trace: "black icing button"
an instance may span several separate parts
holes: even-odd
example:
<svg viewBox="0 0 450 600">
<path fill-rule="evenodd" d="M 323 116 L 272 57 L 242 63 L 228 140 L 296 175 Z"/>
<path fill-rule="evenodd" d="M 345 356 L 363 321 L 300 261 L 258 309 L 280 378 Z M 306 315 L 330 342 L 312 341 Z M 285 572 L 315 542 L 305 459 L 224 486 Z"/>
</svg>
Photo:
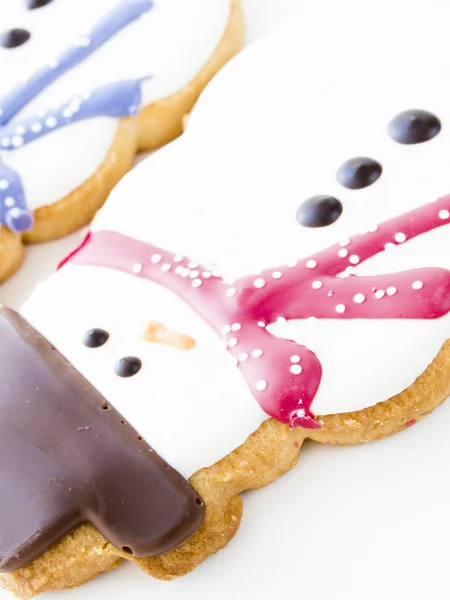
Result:
<svg viewBox="0 0 450 600">
<path fill-rule="evenodd" d="M 418 109 L 414 109 L 403 112 L 397 115 L 389 124 L 389 133 L 393 140 L 402 144 L 416 144 L 428 141 L 435 137 L 441 131 L 441 124 L 438 118 L 433 113 Z"/>
<path fill-rule="evenodd" d="M 109 337 L 109 333 L 102 329 L 91 329 L 85 333 L 83 337 L 83 344 L 90 348 L 97 348 L 102 346 L 108 341 Z"/>
<path fill-rule="evenodd" d="M 301 225 L 312 228 L 328 226 L 335 222 L 341 216 L 343 209 L 341 202 L 337 199 L 331 196 L 325 195 L 317 195 L 309 199 L 302 203 L 297 212 L 297 219 Z"/>
<path fill-rule="evenodd" d="M 27 0 L 27 6 L 29 10 L 32 10 L 44 7 L 52 2 L 52 0 Z"/>
<path fill-rule="evenodd" d="M 129 356 L 121 359 L 117 362 L 115 367 L 115 371 L 117 375 L 124 378 L 133 376 L 137 374 L 140 370 L 142 366 L 142 361 L 136 357 Z"/>
<path fill-rule="evenodd" d="M 0 34 L 0 46 L 8 49 L 12 49 L 20 46 L 24 44 L 29 40 L 31 36 L 30 32 L 24 29 L 16 28 Z"/>
<path fill-rule="evenodd" d="M 378 162 L 370 158 L 364 157 L 356 157 L 345 162 L 338 171 L 337 176 L 338 182 L 346 188 L 355 190 L 362 189 L 371 185 L 381 176 L 382 168 Z"/>
</svg>

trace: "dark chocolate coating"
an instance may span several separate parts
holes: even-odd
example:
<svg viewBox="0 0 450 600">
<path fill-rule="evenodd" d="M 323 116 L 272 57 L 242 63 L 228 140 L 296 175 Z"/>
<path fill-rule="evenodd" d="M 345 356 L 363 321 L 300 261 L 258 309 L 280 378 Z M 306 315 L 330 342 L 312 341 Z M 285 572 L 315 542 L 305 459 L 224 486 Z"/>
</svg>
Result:
<svg viewBox="0 0 450 600">
<path fill-rule="evenodd" d="M 27 30 L 19 28 L 15 28 L 17 29 L 12 29 L 1 34 L 0 35 L 0 46 L 3 46 L 4 48 L 11 49 L 18 47 L 26 43 L 30 39 L 31 35 Z"/>
<path fill-rule="evenodd" d="M 0 310 L 0 571 L 12 571 L 27 564 L 81 524 L 89 521 L 114 545 L 140 558 L 161 554 L 179 546 L 199 528 L 204 519 L 205 507 L 198 494 L 180 475 L 160 458 L 125 420 L 72 365 L 18 314 L 7 309 Z"/>
<path fill-rule="evenodd" d="M 345 162 L 339 169 L 337 174 L 337 178 L 340 184 L 346 188 L 355 190 L 362 189 L 371 185 L 378 180 L 382 173 L 382 166 L 376 161 L 367 157 L 356 157 Z"/>
<path fill-rule="evenodd" d="M 426 142 L 437 136 L 441 129 L 441 124 L 438 118 L 430 112 L 418 109 L 414 109 L 403 112 L 397 115 L 389 124 L 389 134 L 396 142 L 408 145 Z"/>
<path fill-rule="evenodd" d="M 341 216 L 343 209 L 341 202 L 337 199 L 331 196 L 323 195 L 319 195 L 311 198 L 302 203 L 297 212 L 297 218 L 300 224 L 306 227 L 314 228 L 327 226 L 332 224 Z"/>
</svg>

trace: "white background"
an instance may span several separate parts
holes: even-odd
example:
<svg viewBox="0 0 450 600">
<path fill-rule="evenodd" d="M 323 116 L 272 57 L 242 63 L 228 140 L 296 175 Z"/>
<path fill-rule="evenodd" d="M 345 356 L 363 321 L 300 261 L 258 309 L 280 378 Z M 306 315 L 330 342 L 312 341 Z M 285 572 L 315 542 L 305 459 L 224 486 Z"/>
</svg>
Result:
<svg viewBox="0 0 450 600">
<path fill-rule="evenodd" d="M 448 464 L 450 457 L 450 403 L 437 410 L 423 422 L 386 441 L 353 448 L 325 447 L 313 444 L 305 445 L 299 465 L 289 474 L 266 489 L 246 494 L 244 516 L 238 535 L 226 549 L 210 559 L 189 576 L 169 584 L 152 580 L 130 565 L 101 577 L 77 591 L 50 595 L 54 600 L 95 598 L 107 600 L 156 598 L 160 600 L 173 600 L 177 598 L 259 598 L 265 600 L 273 597 L 324 600 L 353 600 L 443 598 L 448 598 L 448 582 L 450 479 Z M 26 264 L 19 273 L 0 289 L 0 302 L 17 308 L 36 282 L 52 271 L 59 259 L 75 244 L 80 234 L 75 234 L 61 241 L 28 249 Z M 258 37 L 294 14 L 299 3 L 308 0 L 243 0 L 247 12 L 250 40 Z M 0 592 L 0 600 L 10 598 L 9 594 Z"/>
</svg>

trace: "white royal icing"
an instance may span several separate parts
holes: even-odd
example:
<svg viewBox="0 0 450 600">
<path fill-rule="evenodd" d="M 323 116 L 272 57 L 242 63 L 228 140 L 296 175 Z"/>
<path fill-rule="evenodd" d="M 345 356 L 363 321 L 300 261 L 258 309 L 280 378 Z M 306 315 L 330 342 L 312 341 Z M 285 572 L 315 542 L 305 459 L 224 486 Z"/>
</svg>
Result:
<svg viewBox="0 0 450 600">
<path fill-rule="evenodd" d="M 79 65 L 70 70 L 21 111 L 20 116 L 35 114 L 38 110 L 56 106 L 82 91 L 125 79 L 131 79 L 152 75 L 151 79 L 143 83 L 142 107 L 171 95 L 185 87 L 196 75 L 213 54 L 225 31 L 230 15 L 230 0 L 155 0 L 153 9 L 126 27 Z M 10 153 L 5 153 L 2 160 L 20 173 L 30 211 L 53 203 L 64 197 L 95 173 L 109 151 L 117 131 L 118 120 L 111 118 L 93 118 L 54 132 Z M 31 32 L 31 38 L 22 46 L 12 49 L 0 48 L 0 97 L 19 81 L 24 80 L 46 62 L 50 62 L 82 34 L 90 30 L 116 3 L 108 0 L 56 0 L 39 9 L 28 10 L 23 0 L 14 0 L 0 3 L 0 33 L 15 28 L 22 28 Z"/>
<path fill-rule="evenodd" d="M 227 280 L 309 255 L 370 226 L 450 193 L 448 150 L 450 143 L 450 60 L 447 49 L 447 8 L 441 1 L 381 0 L 373 8 L 368 26 L 367 5 L 353 0 L 345 0 L 322 11 L 320 2 L 305 2 L 303 19 L 254 45 L 226 66 L 201 97 L 184 136 L 137 167 L 120 183 L 96 218 L 92 229 L 117 231 L 186 256 L 214 269 Z M 42 285 L 24 306 L 24 314 L 118 407 L 133 424 L 142 431 L 148 420 L 159 430 L 147 440 L 176 467 L 188 473 L 229 453 L 265 417 L 226 355 L 184 303 L 153 284 L 101 268 L 68 265 Z M 323 378 L 311 410 L 319 415 L 361 410 L 403 391 L 426 369 L 450 334 L 450 317 L 433 320 L 298 320 L 270 325 L 275 334 L 297 340 L 316 352 L 323 368 Z M 355 268 L 357 275 L 394 273 L 403 269 L 434 266 L 450 269 L 450 233 L 447 225 L 410 241 Z M 430 142 L 409 146 L 395 143 L 387 133 L 388 122 L 401 111 L 418 107 L 438 115 L 443 130 Z M 190 367 L 195 353 L 172 351 L 137 341 L 135 320 L 159 319 L 196 338 L 201 359 Z M 301 202 L 316 194 L 330 194 L 340 199 L 345 211 L 334 225 L 317 229 L 304 228 L 295 217 Z M 384 173 L 374 185 L 361 190 L 346 190 L 336 180 L 336 172 L 343 162 L 356 156 L 367 156 L 381 162 Z M 81 347 L 80 338 L 86 328 L 103 324 L 129 339 L 118 351 L 108 350 L 93 363 L 92 354 Z M 144 386 L 144 373 L 119 383 L 113 371 L 113 358 L 130 353 L 139 344 L 135 352 L 151 353 L 157 367 Z M 162 404 L 175 414 L 183 411 L 183 430 L 166 425 L 168 412 L 158 416 Z M 175 393 L 178 373 L 189 374 L 189 392 Z M 203 393 L 209 400 L 209 411 L 203 411 Z M 58 306 L 69 309 L 58 317 Z M 123 399 L 114 386 L 123 387 Z M 137 286 L 142 287 L 142 297 L 137 296 Z M 198 456 L 198 447 L 209 449 Z"/>
</svg>

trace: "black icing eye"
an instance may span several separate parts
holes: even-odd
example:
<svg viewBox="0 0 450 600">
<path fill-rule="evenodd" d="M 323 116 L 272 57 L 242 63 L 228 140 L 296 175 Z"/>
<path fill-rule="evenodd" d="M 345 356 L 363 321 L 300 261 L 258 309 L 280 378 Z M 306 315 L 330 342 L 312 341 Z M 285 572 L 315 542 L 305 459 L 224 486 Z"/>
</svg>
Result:
<svg viewBox="0 0 450 600">
<path fill-rule="evenodd" d="M 129 356 L 121 359 L 117 362 L 115 367 L 115 371 L 117 375 L 124 378 L 133 376 L 139 372 L 142 366 L 142 363 L 140 359 L 136 357 Z"/>
<path fill-rule="evenodd" d="M 371 185 L 381 176 L 382 168 L 378 162 L 372 159 L 365 157 L 356 157 L 345 162 L 338 171 L 337 178 L 340 184 L 345 187 L 353 190 L 362 189 Z"/>
<path fill-rule="evenodd" d="M 27 6 L 29 10 L 32 10 L 40 8 L 45 6 L 51 3 L 53 1 L 51 0 L 27 0 Z"/>
<path fill-rule="evenodd" d="M 438 118 L 432 113 L 419 109 L 405 111 L 399 114 L 389 123 L 389 135 L 397 142 L 403 144 L 416 144 L 428 141 L 435 137 L 441 131 L 441 124 Z"/>
<path fill-rule="evenodd" d="M 339 218 L 342 213 L 343 209 L 341 202 L 337 199 L 331 196 L 323 195 L 318 195 L 306 200 L 299 208 L 297 212 L 297 218 L 300 224 L 306 227 L 312 227 L 312 228 L 328 226 L 335 222 Z"/>
<path fill-rule="evenodd" d="M 1 33 L 0 35 L 0 46 L 8 49 L 12 49 L 20 46 L 24 44 L 29 40 L 31 36 L 30 32 L 24 29 L 17 28 Z"/>
<path fill-rule="evenodd" d="M 91 329 L 84 334 L 83 339 L 83 344 L 90 348 L 97 348 L 102 346 L 108 341 L 109 337 L 109 333 L 102 329 Z"/>
</svg>

